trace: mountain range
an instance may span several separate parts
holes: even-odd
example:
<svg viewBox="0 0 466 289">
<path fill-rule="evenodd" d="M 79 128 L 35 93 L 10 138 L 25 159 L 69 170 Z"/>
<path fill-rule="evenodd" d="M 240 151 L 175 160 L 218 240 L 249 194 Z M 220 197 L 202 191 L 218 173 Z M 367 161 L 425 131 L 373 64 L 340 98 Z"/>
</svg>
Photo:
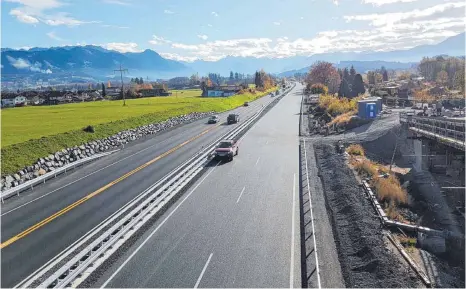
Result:
<svg viewBox="0 0 466 289">
<path fill-rule="evenodd" d="M 16 50 L 2 47 L 1 54 L 1 68 L 2 76 L 40 74 L 41 77 L 72 74 L 93 79 L 104 80 L 109 77 L 116 77 L 114 70 L 119 68 L 120 62 L 128 71 L 127 77 L 133 77 L 168 78 L 178 76 L 187 76 L 198 71 L 199 75 L 205 75 L 210 72 L 228 75 L 230 71 L 252 74 L 259 69 L 282 76 L 290 76 L 297 72 L 307 72 L 310 65 L 319 60 L 335 63 L 339 67 L 347 67 L 353 65 L 357 71 L 362 72 L 384 66 L 388 69 L 407 69 L 426 56 L 430 57 L 440 55 L 460 56 L 464 57 L 465 49 L 465 33 L 461 33 L 434 45 L 424 45 L 405 50 L 399 50 L 384 52 L 340 52 L 316 54 L 309 56 L 298 56 L 286 58 L 273 58 L 237 57 L 229 56 L 214 62 L 200 60 L 189 63 L 166 59 L 161 56 L 156 52 L 148 49 L 138 53 L 121 53 L 96 46 L 75 46 L 44 48 L 32 48 L 28 50 Z"/>
</svg>

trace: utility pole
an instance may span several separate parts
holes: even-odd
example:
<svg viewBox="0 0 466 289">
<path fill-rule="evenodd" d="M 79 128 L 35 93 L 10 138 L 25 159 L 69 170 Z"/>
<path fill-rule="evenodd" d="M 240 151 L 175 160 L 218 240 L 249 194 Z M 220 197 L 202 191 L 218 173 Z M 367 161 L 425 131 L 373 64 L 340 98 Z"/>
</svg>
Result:
<svg viewBox="0 0 466 289">
<path fill-rule="evenodd" d="M 123 72 L 128 72 L 128 70 L 126 69 L 122 69 L 121 62 L 120 64 L 120 68 L 113 71 L 116 72 L 120 72 L 121 80 L 121 90 L 123 98 L 124 101 L 123 106 L 126 106 L 125 97 L 124 91 L 123 78 L 122 79 Z"/>
</svg>

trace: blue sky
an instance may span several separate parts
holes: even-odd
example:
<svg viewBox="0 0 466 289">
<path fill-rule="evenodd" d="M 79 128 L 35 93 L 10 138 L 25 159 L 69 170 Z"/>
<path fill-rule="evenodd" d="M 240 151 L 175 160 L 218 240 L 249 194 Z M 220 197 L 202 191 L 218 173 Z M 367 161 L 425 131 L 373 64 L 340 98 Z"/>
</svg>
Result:
<svg viewBox="0 0 466 289">
<path fill-rule="evenodd" d="M 194 1 L 190 0 L 1 0 L 1 46 L 13 48 L 42 47 L 92 44 L 123 52 L 134 52 L 151 49 L 168 58 L 189 61 L 197 59 L 216 60 L 227 56 L 282 57 L 339 51 L 389 50 L 410 48 L 418 45 L 437 43 L 449 37 L 465 31 L 465 0 L 237 0 L 233 1 L 203 0 Z"/>
</svg>

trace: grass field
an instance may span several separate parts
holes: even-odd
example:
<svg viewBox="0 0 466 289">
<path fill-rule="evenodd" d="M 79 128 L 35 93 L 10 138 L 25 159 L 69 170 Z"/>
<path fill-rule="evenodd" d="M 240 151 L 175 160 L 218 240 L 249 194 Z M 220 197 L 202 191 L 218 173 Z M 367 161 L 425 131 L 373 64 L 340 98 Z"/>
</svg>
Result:
<svg viewBox="0 0 466 289">
<path fill-rule="evenodd" d="M 11 173 L 33 163 L 39 158 L 62 149 L 112 135 L 120 131 L 151 123 L 159 122 L 172 117 L 193 112 L 200 112 L 215 111 L 220 112 L 240 106 L 246 101 L 251 101 L 269 93 L 274 89 L 262 93 L 238 95 L 226 98 L 208 98 L 194 97 L 195 91 L 184 91 L 183 96 L 159 97 L 126 100 L 127 105 L 123 106 L 121 101 L 107 101 L 67 104 L 62 105 L 14 108 L 2 110 L 1 121 L 1 147 L 2 173 Z M 87 133 L 82 130 L 87 124 L 95 127 L 95 133 Z"/>
<path fill-rule="evenodd" d="M 184 90 L 169 90 L 171 91 L 168 91 L 172 93 L 172 97 L 200 97 L 202 93 L 202 90 L 200 89 L 188 89 Z"/>
</svg>

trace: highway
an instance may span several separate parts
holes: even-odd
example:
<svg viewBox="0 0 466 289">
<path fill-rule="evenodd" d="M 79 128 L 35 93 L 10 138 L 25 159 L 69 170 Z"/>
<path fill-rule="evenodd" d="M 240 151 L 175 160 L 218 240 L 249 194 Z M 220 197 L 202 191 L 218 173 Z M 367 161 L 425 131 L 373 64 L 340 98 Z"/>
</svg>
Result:
<svg viewBox="0 0 466 289">
<path fill-rule="evenodd" d="M 222 122 L 216 125 L 206 125 L 206 119 L 196 121 L 127 145 L 124 149 L 57 178 L 26 192 L 5 201 L 1 208 L 1 257 L 1 287 L 11 287 L 16 285 L 128 202 L 197 152 L 204 146 L 214 141 L 233 128 L 234 124 L 230 126 L 224 124 L 228 112 L 219 115 Z M 271 102 L 275 98 L 267 96 L 251 103 L 249 107 L 240 107 L 233 111 L 239 113 L 242 121 L 256 112 L 263 106 Z"/>
<path fill-rule="evenodd" d="M 299 142 L 298 135 L 301 89 L 298 84 L 295 89 L 259 120 L 240 141 L 239 154 L 232 162 L 213 161 L 205 174 L 131 246 L 123 249 L 94 277 L 90 287 L 194 287 L 227 288 L 250 287 L 302 287 L 301 263 L 299 192 Z"/>
</svg>

